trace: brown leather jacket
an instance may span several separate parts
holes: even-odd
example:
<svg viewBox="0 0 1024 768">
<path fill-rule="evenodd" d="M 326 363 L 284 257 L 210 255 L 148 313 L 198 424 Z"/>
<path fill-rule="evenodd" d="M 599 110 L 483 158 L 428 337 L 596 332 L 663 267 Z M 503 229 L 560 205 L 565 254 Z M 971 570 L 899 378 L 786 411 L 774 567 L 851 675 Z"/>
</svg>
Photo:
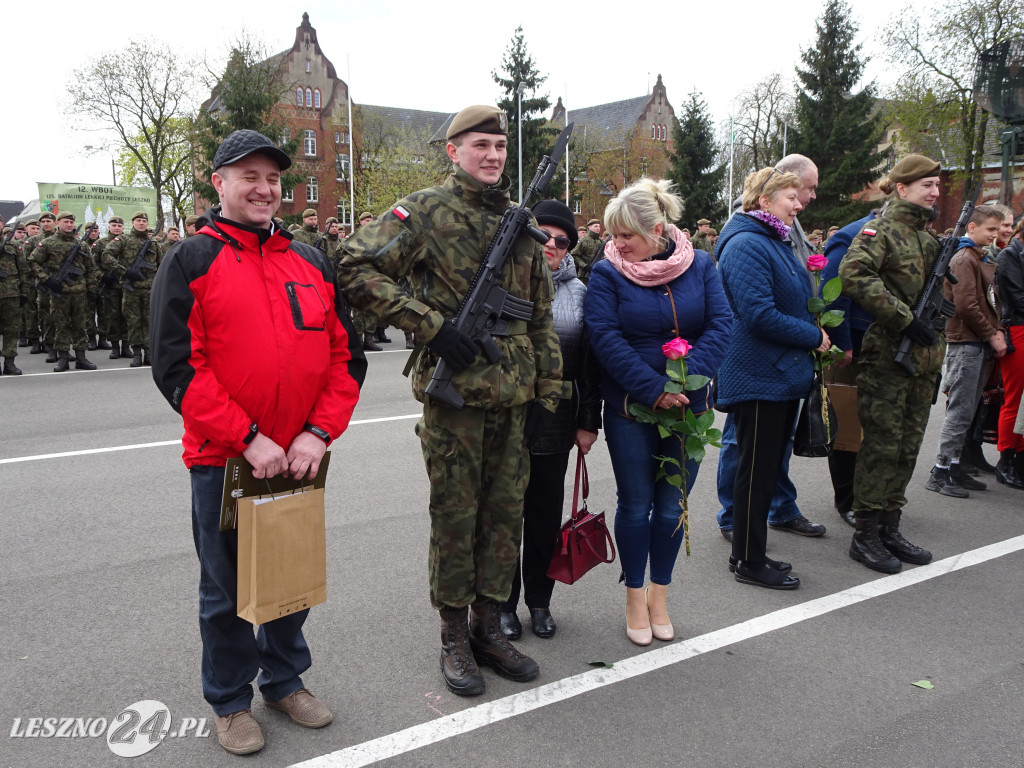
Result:
<svg viewBox="0 0 1024 768">
<path fill-rule="evenodd" d="M 1000 331 L 1000 312 L 994 284 L 995 263 L 982 260 L 985 255 L 983 248 L 975 246 L 960 249 L 950 262 L 950 270 L 959 282 L 952 286 L 947 279 L 944 288 L 944 295 L 956 305 L 955 316 L 947 320 L 946 337 L 948 343 L 969 342 L 986 342 Z"/>
</svg>

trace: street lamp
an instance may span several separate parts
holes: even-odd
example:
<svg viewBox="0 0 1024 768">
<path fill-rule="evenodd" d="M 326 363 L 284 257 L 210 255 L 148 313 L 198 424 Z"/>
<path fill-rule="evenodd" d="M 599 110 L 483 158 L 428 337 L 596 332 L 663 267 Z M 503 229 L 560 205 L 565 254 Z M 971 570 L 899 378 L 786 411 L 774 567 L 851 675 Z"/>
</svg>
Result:
<svg viewBox="0 0 1024 768">
<path fill-rule="evenodd" d="M 517 112 L 517 128 L 518 150 L 518 200 L 520 207 L 523 201 L 522 192 L 522 133 L 523 129 L 522 122 L 522 95 L 526 85 L 524 82 L 520 82 L 516 89 L 518 105 Z"/>
</svg>

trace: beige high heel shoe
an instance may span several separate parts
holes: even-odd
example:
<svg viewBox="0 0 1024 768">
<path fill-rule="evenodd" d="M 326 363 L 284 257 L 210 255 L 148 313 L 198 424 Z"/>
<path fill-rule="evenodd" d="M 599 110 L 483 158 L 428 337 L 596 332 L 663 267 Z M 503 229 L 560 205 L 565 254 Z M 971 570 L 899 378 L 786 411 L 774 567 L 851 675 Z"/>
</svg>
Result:
<svg viewBox="0 0 1024 768">
<path fill-rule="evenodd" d="M 674 628 L 671 623 L 665 624 L 656 624 L 651 617 L 650 622 L 652 636 L 662 641 L 670 641 L 674 639 Z M 663 604 L 667 593 L 667 586 L 652 584 L 645 592 L 645 600 L 648 604 L 648 610 L 650 611 L 649 599 L 650 591 L 654 590 L 656 594 L 661 593 L 660 599 Z"/>
<path fill-rule="evenodd" d="M 626 633 L 629 640 L 636 645 L 641 646 L 647 646 L 651 644 L 653 638 L 651 626 L 636 629 L 629 627 L 628 614 L 628 606 L 627 604 L 626 614 L 627 618 L 626 625 Z M 633 588 L 627 588 L 627 593 Z M 634 591 L 639 592 L 639 587 Z"/>
</svg>

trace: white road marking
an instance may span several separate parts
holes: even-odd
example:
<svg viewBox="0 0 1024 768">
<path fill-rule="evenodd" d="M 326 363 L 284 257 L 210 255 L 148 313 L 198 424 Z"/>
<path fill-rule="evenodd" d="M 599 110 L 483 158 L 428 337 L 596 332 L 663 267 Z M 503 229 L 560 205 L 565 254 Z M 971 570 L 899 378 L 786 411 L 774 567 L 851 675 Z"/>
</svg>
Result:
<svg viewBox="0 0 1024 768">
<path fill-rule="evenodd" d="M 596 669 L 480 705 L 328 754 L 294 764 L 289 768 L 351 768 L 368 765 L 481 728 L 485 726 L 671 665 L 728 646 L 880 596 L 1024 549 L 1024 536 L 1019 536 L 967 552 L 790 607 L 694 638 L 662 647 L 615 663 L 613 669 Z"/>
<path fill-rule="evenodd" d="M 0 465 L 58 458 L 64 458 L 103 453 L 172 446 L 181 446 L 181 440 L 172 440 L 148 443 L 116 446 L 27 456 L 0 459 Z M 406 415 L 350 421 L 350 427 L 360 425 L 419 418 L 421 414 Z"/>
</svg>

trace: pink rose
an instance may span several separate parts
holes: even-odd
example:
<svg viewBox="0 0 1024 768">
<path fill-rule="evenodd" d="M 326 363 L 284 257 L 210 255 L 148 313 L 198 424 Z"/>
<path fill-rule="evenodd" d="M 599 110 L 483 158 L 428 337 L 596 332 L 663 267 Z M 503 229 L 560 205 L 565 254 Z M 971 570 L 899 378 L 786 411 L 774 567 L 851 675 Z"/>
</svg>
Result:
<svg viewBox="0 0 1024 768">
<path fill-rule="evenodd" d="M 813 254 L 808 257 L 807 267 L 810 271 L 815 272 L 821 271 L 827 264 L 827 260 L 825 256 L 820 254 Z"/>
<path fill-rule="evenodd" d="M 672 360 L 676 360 L 687 356 L 693 347 L 684 339 L 677 337 L 662 346 L 663 355 Z"/>
</svg>

